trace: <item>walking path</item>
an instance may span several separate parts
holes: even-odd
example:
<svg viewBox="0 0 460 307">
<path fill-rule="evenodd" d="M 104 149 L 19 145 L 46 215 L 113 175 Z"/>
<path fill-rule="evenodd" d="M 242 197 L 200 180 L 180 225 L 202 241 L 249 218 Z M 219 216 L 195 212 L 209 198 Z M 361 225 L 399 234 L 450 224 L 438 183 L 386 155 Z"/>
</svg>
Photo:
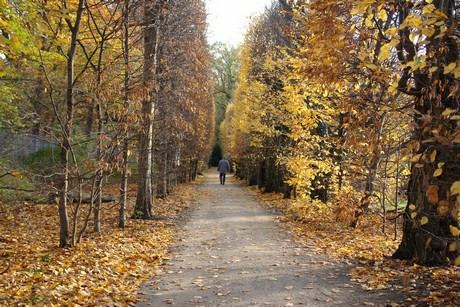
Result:
<svg viewBox="0 0 460 307">
<path fill-rule="evenodd" d="M 176 245 L 173 251 L 173 258 L 165 265 L 164 270 L 157 278 L 146 283 L 138 306 L 332 306 L 383 306 L 391 300 L 390 294 L 361 291 L 360 286 L 350 282 L 347 275 L 349 268 L 341 264 L 335 263 L 325 256 L 315 254 L 307 247 L 295 242 L 277 221 L 276 214 L 258 204 L 257 200 L 229 176 L 226 185 L 220 185 L 217 171 L 213 169 L 205 173 L 204 181 L 199 188 L 201 190 L 188 220 L 183 227 L 183 238 Z"/>
</svg>

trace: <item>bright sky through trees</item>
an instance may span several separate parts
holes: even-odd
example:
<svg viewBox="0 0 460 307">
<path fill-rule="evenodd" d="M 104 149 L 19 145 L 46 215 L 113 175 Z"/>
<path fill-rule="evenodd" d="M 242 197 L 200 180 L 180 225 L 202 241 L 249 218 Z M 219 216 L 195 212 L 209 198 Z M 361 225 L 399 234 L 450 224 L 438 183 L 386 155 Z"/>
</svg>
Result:
<svg viewBox="0 0 460 307">
<path fill-rule="evenodd" d="M 208 14 L 208 22 L 209 26 L 208 31 L 208 39 L 211 44 L 218 41 L 231 44 L 235 46 L 242 43 L 248 22 L 251 15 L 263 12 L 264 8 L 270 4 L 272 0 L 206 0 L 206 6 Z"/>
</svg>

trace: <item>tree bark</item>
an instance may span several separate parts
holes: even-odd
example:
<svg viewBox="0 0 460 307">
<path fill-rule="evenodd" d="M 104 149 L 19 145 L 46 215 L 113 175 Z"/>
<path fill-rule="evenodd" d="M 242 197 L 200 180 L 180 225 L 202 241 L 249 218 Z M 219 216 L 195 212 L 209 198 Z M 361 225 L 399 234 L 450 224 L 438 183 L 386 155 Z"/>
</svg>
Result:
<svg viewBox="0 0 460 307">
<path fill-rule="evenodd" d="M 446 264 L 448 258 L 453 259 L 459 255 L 460 248 L 451 248 L 451 243 L 459 238 L 454 238 L 451 233 L 450 226 L 458 227 L 458 214 L 459 200 L 458 195 L 451 195 L 450 189 L 453 183 L 460 180 L 460 146 L 453 140 L 458 132 L 458 120 L 449 119 L 445 112 L 451 110 L 458 113 L 460 107 L 459 103 L 458 80 L 454 78 L 453 74 L 445 74 L 443 68 L 450 63 L 458 62 L 458 44 L 455 40 L 455 35 L 444 34 L 441 27 L 435 26 L 436 33 L 429 39 L 431 43 L 426 46 L 427 62 L 437 69 L 430 73 L 426 70 L 413 71 L 405 69 L 399 83 L 399 91 L 415 96 L 415 107 L 416 127 L 413 134 L 413 139 L 419 142 L 420 147 L 413 161 L 411 176 L 408 188 L 408 204 L 405 211 L 402 242 L 393 257 L 399 259 L 414 260 L 422 264 L 435 265 L 441 265 Z M 439 19 L 447 29 L 452 29 L 457 26 L 455 1 L 450 0 L 440 1 L 432 1 L 438 11 L 444 13 L 445 17 Z M 418 49 L 409 41 L 410 29 L 400 30 L 401 42 L 398 46 L 398 58 L 403 64 L 414 60 Z M 408 2 L 400 1 L 399 8 L 400 24 L 408 15 L 409 9 Z"/>
<path fill-rule="evenodd" d="M 70 172 L 69 167 L 69 153 L 71 149 L 71 138 L 74 110 L 74 99 L 73 95 L 74 83 L 74 66 L 78 35 L 83 11 L 84 0 L 79 0 L 75 23 L 73 26 L 69 20 L 66 20 L 69 26 L 72 34 L 71 42 L 67 59 L 67 80 L 66 103 L 66 118 L 63 129 L 63 135 L 61 147 L 60 163 L 62 172 L 59 185 L 60 196 L 59 205 L 60 231 L 60 247 L 67 247 L 69 244 L 69 235 L 70 235 L 68 214 L 67 209 L 67 194 L 69 183 L 69 176 Z"/>
<path fill-rule="evenodd" d="M 123 53 L 125 69 L 124 80 L 124 104 L 126 115 L 125 113 L 123 119 L 124 123 L 123 140 L 122 167 L 121 165 L 122 173 L 122 177 L 120 189 L 120 203 L 119 212 L 118 227 L 123 228 L 126 226 L 126 214 L 128 187 L 128 175 L 129 141 L 129 135 L 127 115 L 130 108 L 130 97 L 129 93 L 130 77 L 130 60 L 129 37 L 129 19 L 130 9 L 129 11 L 130 0 L 124 0 L 123 17 L 123 47 L 124 51 Z"/>
<path fill-rule="evenodd" d="M 163 1 L 146 1 L 144 5 L 144 20 L 146 24 L 144 36 L 144 67 L 143 78 L 145 90 L 149 94 L 144 99 L 142 105 L 142 124 L 139 136 L 139 168 L 138 185 L 134 217 L 145 219 L 153 219 L 153 186 L 152 182 L 153 168 L 153 152 L 152 148 L 153 142 L 153 120 L 157 88 L 156 76 L 158 64 L 158 53 L 160 37 L 160 25 L 161 5 Z"/>
</svg>

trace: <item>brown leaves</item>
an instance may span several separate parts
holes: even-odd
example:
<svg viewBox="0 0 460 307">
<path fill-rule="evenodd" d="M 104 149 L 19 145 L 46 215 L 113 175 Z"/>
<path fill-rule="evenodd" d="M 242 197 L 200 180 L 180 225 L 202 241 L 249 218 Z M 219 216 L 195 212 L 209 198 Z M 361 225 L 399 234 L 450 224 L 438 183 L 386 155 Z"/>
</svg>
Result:
<svg viewBox="0 0 460 307">
<path fill-rule="evenodd" d="M 0 301 L 7 305 L 27 304 L 62 305 L 112 305 L 116 304 L 133 305 L 137 300 L 137 293 L 142 282 L 155 274 L 156 267 L 166 256 L 166 247 L 171 242 L 175 229 L 164 221 L 147 221 L 129 220 L 124 230 L 115 228 L 117 216 L 117 207 L 107 203 L 104 212 L 106 220 L 102 234 L 90 233 L 81 244 L 71 249 L 57 249 L 58 229 L 55 219 L 57 211 L 56 205 L 23 205 L 11 220 L 5 220 L 0 207 L 0 269 L 3 273 L 0 277 Z M 192 195 L 189 187 L 180 187 L 171 197 L 168 202 L 159 201 L 155 204 L 163 216 L 174 216 L 183 208 L 187 207 L 187 198 Z M 185 196 L 177 198 L 180 193 Z"/>
<path fill-rule="evenodd" d="M 426 194 L 428 201 L 432 204 L 434 204 L 438 203 L 439 199 L 438 193 L 439 189 L 439 186 L 431 185 L 430 185 L 427 190 Z"/>
</svg>

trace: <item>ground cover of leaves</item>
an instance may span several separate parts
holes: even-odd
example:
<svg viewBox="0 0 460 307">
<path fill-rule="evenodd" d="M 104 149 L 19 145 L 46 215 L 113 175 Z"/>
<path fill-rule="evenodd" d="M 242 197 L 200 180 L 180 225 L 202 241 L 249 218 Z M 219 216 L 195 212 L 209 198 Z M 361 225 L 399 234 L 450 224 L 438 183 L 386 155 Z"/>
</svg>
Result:
<svg viewBox="0 0 460 307">
<path fill-rule="evenodd" d="M 56 206 L 47 204 L 0 204 L 0 305 L 11 306 L 45 305 L 50 306 L 98 306 L 102 305 L 121 306 L 134 305 L 138 300 L 138 294 L 142 282 L 155 276 L 157 267 L 168 257 L 167 247 L 172 243 L 177 230 L 174 222 L 179 214 L 189 207 L 190 202 L 196 195 L 196 185 L 182 185 L 165 200 L 157 200 L 154 213 L 162 219 L 153 221 L 140 221 L 129 219 L 124 230 L 115 227 L 119 207 L 113 203 L 104 204 L 102 233 L 88 233 L 80 244 L 73 248 L 63 249 L 58 248 L 58 215 Z M 319 253 L 325 253 L 337 260 L 352 264 L 354 268 L 350 273 L 350 279 L 358 281 L 364 289 L 387 289 L 391 291 L 402 291 L 410 294 L 406 305 L 427 306 L 460 306 L 460 275 L 458 267 L 425 267 L 410 263 L 392 260 L 388 257 L 393 253 L 400 241 L 399 237 L 394 241 L 393 229 L 388 224 L 387 235 L 381 232 L 381 218 L 371 215 L 365 216 L 358 229 L 350 229 L 334 219 L 334 215 L 324 207 L 293 205 L 292 200 L 283 200 L 280 194 L 264 193 L 251 189 L 260 201 L 284 213 L 280 218 L 297 238 Z M 131 195 L 135 195 L 135 186 L 131 186 Z M 299 215 L 299 206 L 304 211 Z M 128 212 L 132 212 L 132 202 Z"/>
<path fill-rule="evenodd" d="M 393 223 L 388 221 L 386 233 L 382 232 L 382 219 L 374 214 L 368 214 L 362 219 L 358 228 L 354 229 L 347 227 L 335 219 L 332 209 L 324 206 L 306 205 L 300 201 L 287 200 L 283 198 L 281 194 L 267 193 L 262 193 L 255 188 L 248 188 L 256 195 L 260 202 L 282 212 L 280 219 L 287 225 L 287 229 L 297 238 L 317 252 L 327 254 L 336 260 L 351 264 L 353 268 L 350 272 L 350 280 L 359 282 L 365 290 L 382 289 L 398 292 L 408 293 L 407 306 L 460 306 L 460 268 L 456 266 L 436 267 L 419 266 L 415 263 L 390 259 L 396 249 L 401 240 L 402 230 L 398 227 L 398 235 L 395 240 Z M 299 207 L 303 208 L 299 214 Z"/>
<path fill-rule="evenodd" d="M 176 228 L 171 220 L 189 206 L 189 202 L 193 195 L 193 185 L 184 185 L 177 188 L 175 192 L 166 200 L 157 200 L 155 204 L 155 213 L 159 220 L 143 221 L 128 219 L 125 229 L 117 228 L 118 208 L 117 203 L 105 203 L 102 212 L 102 231 L 98 233 L 90 232 L 85 235 L 83 242 L 71 248 L 58 249 L 59 231 L 57 206 L 48 204 L 0 204 L 0 274 L 0 306 L 28 306 L 32 305 L 55 306 L 99 306 L 103 305 L 116 306 L 134 305 L 142 282 L 154 276 L 158 265 L 167 257 L 167 247 L 174 239 Z M 132 215 L 134 197 L 132 196 L 129 211 Z M 135 195 L 135 186 L 131 186 L 131 195 Z"/>
</svg>

